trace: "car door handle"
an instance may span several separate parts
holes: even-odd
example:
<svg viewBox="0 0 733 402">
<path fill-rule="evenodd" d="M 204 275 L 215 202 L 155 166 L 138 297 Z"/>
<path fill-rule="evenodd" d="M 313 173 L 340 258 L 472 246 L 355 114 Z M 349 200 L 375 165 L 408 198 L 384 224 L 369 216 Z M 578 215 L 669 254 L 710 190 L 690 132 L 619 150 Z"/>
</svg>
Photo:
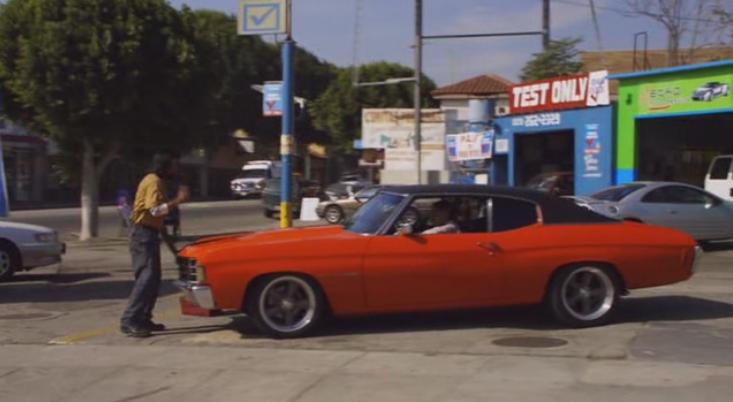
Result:
<svg viewBox="0 0 733 402">
<path fill-rule="evenodd" d="M 478 246 L 488 251 L 490 255 L 493 255 L 501 251 L 502 251 L 502 249 L 499 245 L 494 242 L 477 242 L 477 246 Z"/>
</svg>

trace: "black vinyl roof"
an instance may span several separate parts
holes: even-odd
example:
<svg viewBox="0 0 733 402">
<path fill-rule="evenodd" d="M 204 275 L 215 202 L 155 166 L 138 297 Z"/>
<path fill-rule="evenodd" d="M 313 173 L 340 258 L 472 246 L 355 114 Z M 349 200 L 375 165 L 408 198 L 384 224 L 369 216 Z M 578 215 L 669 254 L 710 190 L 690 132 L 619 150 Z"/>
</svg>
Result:
<svg viewBox="0 0 733 402">
<path fill-rule="evenodd" d="M 544 224 L 602 223 L 616 222 L 616 220 L 606 217 L 583 207 L 577 205 L 569 199 L 552 196 L 542 192 L 525 188 L 479 185 L 461 185 L 441 184 L 434 185 L 385 186 L 382 191 L 410 195 L 432 195 L 448 197 L 452 195 L 499 196 L 524 200 L 538 204 L 542 211 Z"/>
</svg>

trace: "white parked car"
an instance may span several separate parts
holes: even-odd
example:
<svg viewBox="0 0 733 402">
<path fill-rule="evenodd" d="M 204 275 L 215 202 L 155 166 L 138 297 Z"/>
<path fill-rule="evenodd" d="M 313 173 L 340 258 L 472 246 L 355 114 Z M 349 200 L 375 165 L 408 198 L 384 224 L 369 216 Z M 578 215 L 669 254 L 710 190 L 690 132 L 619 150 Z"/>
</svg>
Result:
<svg viewBox="0 0 733 402">
<path fill-rule="evenodd" d="M 705 190 L 727 201 L 733 201 L 733 155 L 721 155 L 712 160 L 705 178 Z"/>
<path fill-rule="evenodd" d="M 59 241 L 57 233 L 52 229 L 46 227 L 28 224 L 5 221 L 0 221 L 0 282 L 8 279 L 16 272 L 23 270 L 29 270 L 33 268 L 55 264 L 61 262 L 61 257 L 65 252 L 65 244 Z"/>
</svg>

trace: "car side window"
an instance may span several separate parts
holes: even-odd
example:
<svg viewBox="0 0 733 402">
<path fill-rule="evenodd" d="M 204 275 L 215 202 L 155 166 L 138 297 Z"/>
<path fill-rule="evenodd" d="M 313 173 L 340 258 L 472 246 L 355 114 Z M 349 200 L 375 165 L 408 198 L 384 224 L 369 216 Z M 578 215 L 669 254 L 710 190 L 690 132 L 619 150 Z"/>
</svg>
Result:
<svg viewBox="0 0 733 402">
<path fill-rule="evenodd" d="M 731 169 L 731 163 L 733 160 L 733 158 L 727 158 L 724 157 L 715 159 L 710 169 L 710 180 L 724 180 L 728 178 L 728 175 Z"/>
<path fill-rule="evenodd" d="M 530 202 L 516 199 L 500 197 L 491 197 L 491 232 L 499 232 L 517 229 L 536 224 L 539 220 L 537 206 Z"/>
<path fill-rule="evenodd" d="M 687 187 L 677 186 L 666 186 L 654 190 L 643 197 L 642 202 L 657 203 L 691 204 L 715 204 L 717 200 L 702 191 Z"/>
</svg>

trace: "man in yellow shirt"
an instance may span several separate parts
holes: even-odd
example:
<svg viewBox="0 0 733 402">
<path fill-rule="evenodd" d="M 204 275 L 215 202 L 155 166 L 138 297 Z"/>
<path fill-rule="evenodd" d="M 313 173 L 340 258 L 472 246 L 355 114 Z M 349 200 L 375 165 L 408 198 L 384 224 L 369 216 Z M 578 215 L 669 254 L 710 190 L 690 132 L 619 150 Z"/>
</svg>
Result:
<svg viewBox="0 0 733 402">
<path fill-rule="evenodd" d="M 168 154 L 157 154 L 153 160 L 153 171 L 145 176 L 139 184 L 135 197 L 131 219 L 132 225 L 130 233 L 130 249 L 135 277 L 135 283 L 129 298 L 128 305 L 121 319 L 121 331 L 129 336 L 138 337 L 146 337 L 151 335 L 151 331 L 160 331 L 166 328 L 161 324 L 157 324 L 152 321 L 152 314 L 158 295 L 161 279 L 160 236 L 164 218 L 169 212 L 188 200 L 190 195 L 187 187 L 181 186 L 176 197 L 167 201 L 164 180 L 174 178 L 178 173 L 178 160 Z"/>
</svg>

